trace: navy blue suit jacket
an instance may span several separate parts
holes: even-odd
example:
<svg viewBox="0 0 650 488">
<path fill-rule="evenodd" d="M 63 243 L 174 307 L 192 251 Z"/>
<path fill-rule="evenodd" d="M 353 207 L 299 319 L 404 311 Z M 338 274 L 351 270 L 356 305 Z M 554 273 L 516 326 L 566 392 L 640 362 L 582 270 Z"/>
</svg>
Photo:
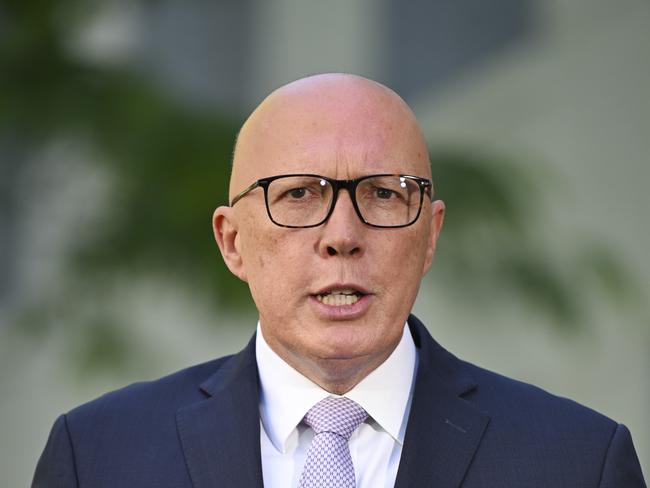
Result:
<svg viewBox="0 0 650 488">
<path fill-rule="evenodd" d="M 646 486 L 629 432 L 624 426 L 567 399 L 555 397 L 535 387 L 497 375 L 460 360 L 436 344 L 420 321 L 411 315 L 408 322 L 420 357 L 414 395 L 395 487 L 476 488 L 501 487 L 629 488 Z M 262 487 L 258 378 L 253 339 L 241 353 L 199 365 L 153 382 L 135 384 L 108 394 L 58 417 L 36 470 L 33 487 L 155 488 Z"/>
</svg>

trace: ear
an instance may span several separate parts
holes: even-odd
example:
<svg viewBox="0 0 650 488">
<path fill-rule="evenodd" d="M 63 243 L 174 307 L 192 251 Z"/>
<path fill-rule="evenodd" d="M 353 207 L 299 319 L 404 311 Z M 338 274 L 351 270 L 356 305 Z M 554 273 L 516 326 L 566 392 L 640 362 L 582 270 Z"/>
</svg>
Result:
<svg viewBox="0 0 650 488">
<path fill-rule="evenodd" d="M 423 267 L 422 276 L 426 275 L 432 264 L 440 231 L 443 225 L 445 209 L 445 203 L 441 200 L 434 200 L 430 206 L 430 212 L 427 213 L 430 220 L 429 233 L 425 258 Z"/>
<path fill-rule="evenodd" d="M 231 272 L 241 280 L 246 281 L 246 276 L 244 264 L 240 249 L 238 225 L 233 208 L 226 206 L 220 206 L 215 210 L 212 220 L 213 232 L 225 263 Z"/>
</svg>

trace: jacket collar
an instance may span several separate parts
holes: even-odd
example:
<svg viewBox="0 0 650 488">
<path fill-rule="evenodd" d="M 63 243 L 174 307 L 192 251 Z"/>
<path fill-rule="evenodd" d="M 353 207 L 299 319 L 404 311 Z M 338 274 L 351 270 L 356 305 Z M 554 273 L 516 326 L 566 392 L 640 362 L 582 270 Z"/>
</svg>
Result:
<svg viewBox="0 0 650 488">
<path fill-rule="evenodd" d="M 181 408 L 177 413 L 177 426 L 186 461 L 192 482 L 195 488 L 205 488 L 225 485 L 235 488 L 254 488 L 263 486 L 260 444 L 260 426 L 258 400 L 259 396 L 258 375 L 255 359 L 254 336 L 244 350 L 227 360 L 217 372 L 199 386 L 207 398 L 197 403 Z"/>
<path fill-rule="evenodd" d="M 419 353 L 419 363 L 410 415 L 395 486 L 399 488 L 434 486 L 441 488 L 458 488 L 464 478 L 489 422 L 490 417 L 462 398 L 476 388 L 476 383 L 462 362 L 445 350 L 433 340 L 423 324 L 415 316 L 410 316 L 408 322 Z"/>
</svg>

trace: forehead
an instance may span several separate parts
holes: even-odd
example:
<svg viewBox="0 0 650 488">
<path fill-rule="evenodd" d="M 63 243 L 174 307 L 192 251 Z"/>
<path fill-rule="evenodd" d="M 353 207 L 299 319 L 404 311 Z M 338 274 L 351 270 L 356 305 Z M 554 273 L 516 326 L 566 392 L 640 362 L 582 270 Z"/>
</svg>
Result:
<svg viewBox="0 0 650 488">
<path fill-rule="evenodd" d="M 248 184 L 257 179 L 278 174 L 309 172 L 337 178 L 352 178 L 375 173 L 408 173 L 427 177 L 430 173 L 427 148 L 416 121 L 411 112 L 401 99 L 384 88 L 368 89 L 368 87 L 326 87 L 296 92 L 282 93 L 268 98 L 256 111 L 243 128 L 235 159 L 236 170 L 241 184 Z"/>
</svg>

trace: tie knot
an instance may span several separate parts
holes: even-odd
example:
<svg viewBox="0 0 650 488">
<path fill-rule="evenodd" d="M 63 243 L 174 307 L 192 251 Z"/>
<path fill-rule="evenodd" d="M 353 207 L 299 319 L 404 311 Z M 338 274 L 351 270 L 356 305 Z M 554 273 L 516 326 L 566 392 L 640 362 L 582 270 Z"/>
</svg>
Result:
<svg viewBox="0 0 650 488">
<path fill-rule="evenodd" d="M 367 418 L 367 413 L 363 408 L 353 401 L 345 397 L 329 397 L 322 400 L 312 407 L 307 413 L 304 418 L 305 423 L 311 427 L 318 434 L 325 432 L 332 432 L 346 439 L 347 440 L 358 426 Z"/>
</svg>

